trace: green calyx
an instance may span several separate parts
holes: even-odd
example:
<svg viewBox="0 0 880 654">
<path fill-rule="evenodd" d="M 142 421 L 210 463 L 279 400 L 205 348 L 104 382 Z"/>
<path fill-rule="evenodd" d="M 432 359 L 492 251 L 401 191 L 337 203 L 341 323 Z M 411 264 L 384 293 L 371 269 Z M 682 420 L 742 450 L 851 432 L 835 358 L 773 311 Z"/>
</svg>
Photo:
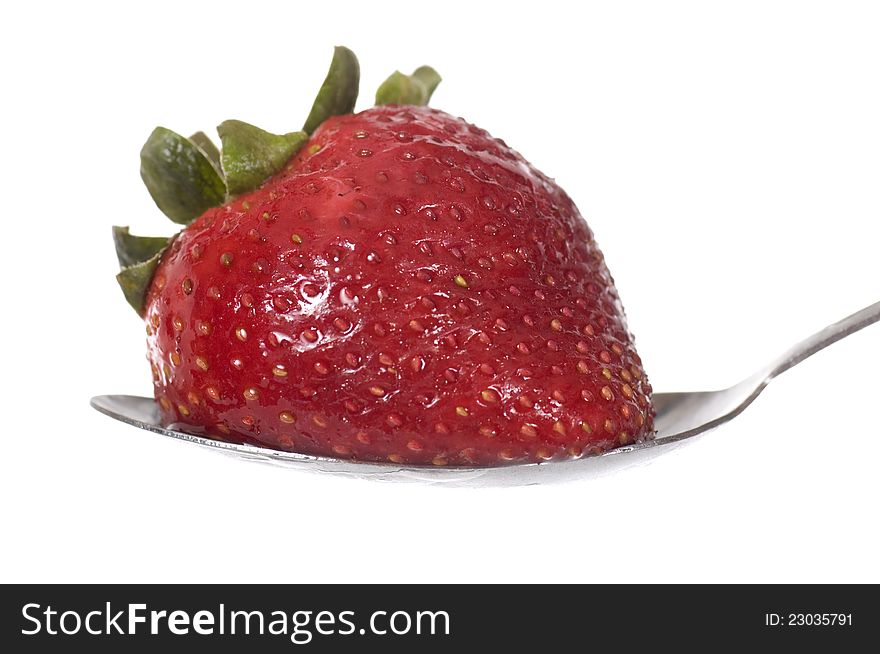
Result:
<svg viewBox="0 0 880 654">
<path fill-rule="evenodd" d="M 187 224 L 210 208 L 222 204 L 226 198 L 226 188 L 223 178 L 206 153 L 193 142 L 166 128 L 156 127 L 141 150 L 141 176 L 157 206 L 173 221 L 180 224 Z"/>
<path fill-rule="evenodd" d="M 294 132 L 283 135 L 275 135 L 247 123 L 236 120 L 227 120 L 217 127 L 222 143 L 221 165 L 225 175 L 228 192 L 233 195 L 244 193 L 256 189 L 269 177 L 281 170 L 290 159 L 309 138 L 305 132 Z"/>
<path fill-rule="evenodd" d="M 202 151 L 219 172 L 221 170 L 220 151 L 210 138 L 203 132 L 199 131 L 189 137 L 190 141 L 202 150 Z"/>
<path fill-rule="evenodd" d="M 113 238 L 120 267 L 120 271 L 116 277 L 126 299 L 139 315 L 143 316 L 147 291 L 161 256 L 174 237 L 143 237 L 130 234 L 128 227 L 113 226 Z"/>
<path fill-rule="evenodd" d="M 147 237 L 132 235 L 128 227 L 112 226 L 113 238 L 119 265 L 121 269 L 143 263 L 163 251 L 169 243 L 169 237 Z"/>
<path fill-rule="evenodd" d="M 442 79 L 435 69 L 428 66 L 421 66 L 414 71 L 412 75 L 408 75 L 395 71 L 377 90 L 375 101 L 377 105 L 397 104 L 402 105 L 427 105 L 434 91 Z"/>
<path fill-rule="evenodd" d="M 354 109 L 359 90 L 360 67 L 357 58 L 353 52 L 344 46 L 337 46 L 327 75 L 318 93 L 308 117 L 302 129 L 310 135 L 329 117 L 351 113 Z"/>
<path fill-rule="evenodd" d="M 353 112 L 358 97 L 360 73 L 357 57 L 347 48 L 337 45 L 328 71 L 301 131 L 276 135 L 239 120 L 226 120 L 217 127 L 222 148 L 218 148 L 204 132 L 197 132 L 188 138 L 163 127 L 154 130 L 140 152 L 141 176 L 156 205 L 175 223 L 187 225 L 209 209 L 223 205 L 233 197 L 257 189 L 268 179 L 282 170 L 308 140 L 309 136 L 328 118 Z M 121 270 L 116 277 L 126 298 L 139 314 L 143 313 L 146 293 L 162 254 L 173 238 L 133 236 L 126 227 L 113 227 L 113 235 Z M 380 87 L 376 95 L 376 104 L 426 105 L 441 79 L 433 68 L 422 66 L 408 76 L 396 71 Z"/>
</svg>

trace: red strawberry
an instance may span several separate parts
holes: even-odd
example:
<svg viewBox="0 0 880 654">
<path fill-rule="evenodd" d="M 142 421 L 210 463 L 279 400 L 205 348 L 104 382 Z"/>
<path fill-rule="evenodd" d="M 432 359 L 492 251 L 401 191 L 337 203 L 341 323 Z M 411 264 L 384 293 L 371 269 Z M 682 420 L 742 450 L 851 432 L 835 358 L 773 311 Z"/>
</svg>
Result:
<svg viewBox="0 0 880 654">
<path fill-rule="evenodd" d="M 577 457 L 652 437 L 651 391 L 629 333 L 615 287 L 591 232 L 567 194 L 506 144 L 465 121 L 423 106 L 393 104 L 327 118 L 282 170 L 256 189 L 203 212 L 157 257 L 144 308 L 156 395 L 164 422 L 219 437 L 312 454 L 411 464 L 486 465 Z M 415 75 L 392 77 L 382 90 L 391 100 L 425 102 L 434 86 Z M 229 179 L 234 161 L 222 160 Z"/>
</svg>

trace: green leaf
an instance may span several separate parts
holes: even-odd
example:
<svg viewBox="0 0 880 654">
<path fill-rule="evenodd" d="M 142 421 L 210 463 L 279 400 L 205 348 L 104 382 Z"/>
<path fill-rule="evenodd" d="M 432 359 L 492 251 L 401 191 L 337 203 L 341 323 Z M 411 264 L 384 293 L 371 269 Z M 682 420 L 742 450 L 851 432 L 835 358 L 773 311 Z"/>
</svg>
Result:
<svg viewBox="0 0 880 654">
<path fill-rule="evenodd" d="M 382 84 L 377 91 L 375 102 L 376 106 L 389 104 L 410 105 L 424 105 L 426 93 L 423 84 L 396 70 Z"/>
<path fill-rule="evenodd" d="M 279 171 L 302 146 L 308 139 L 306 132 L 294 132 L 282 135 L 275 135 L 247 123 L 236 120 L 227 120 L 217 128 L 222 144 L 222 168 L 225 175 L 229 193 L 235 195 L 250 191 L 258 187 L 268 178 Z"/>
<path fill-rule="evenodd" d="M 376 105 L 396 104 L 401 105 L 427 105 L 441 78 L 437 71 L 428 66 L 421 66 L 411 75 L 405 75 L 396 70 L 380 87 L 376 94 Z"/>
<path fill-rule="evenodd" d="M 209 208 L 221 205 L 225 201 L 226 189 L 223 179 L 206 154 L 191 141 L 163 127 L 156 127 L 141 150 L 141 176 L 157 206 L 173 221 L 182 224 L 189 223 Z"/>
<path fill-rule="evenodd" d="M 189 140 L 201 149 L 218 171 L 221 171 L 220 151 L 210 138 L 204 132 L 200 131 L 190 135 Z"/>
<path fill-rule="evenodd" d="M 160 251 L 145 261 L 122 269 L 116 278 L 126 299 L 139 315 L 144 316 L 146 294 L 162 254 Z"/>
<path fill-rule="evenodd" d="M 165 249 L 172 239 L 166 237 L 144 237 L 130 234 L 129 227 L 113 226 L 113 238 L 120 268 L 133 266 L 148 260 Z"/>
<path fill-rule="evenodd" d="M 360 70 L 357 58 L 351 50 L 342 46 L 337 46 L 327 75 L 319 91 L 302 130 L 311 135 L 318 126 L 331 116 L 351 113 L 354 108 L 358 94 Z"/>
<path fill-rule="evenodd" d="M 412 77 L 416 79 L 423 84 L 427 93 L 426 103 L 428 102 L 442 79 L 438 72 L 430 66 L 421 66 L 413 72 Z"/>
</svg>

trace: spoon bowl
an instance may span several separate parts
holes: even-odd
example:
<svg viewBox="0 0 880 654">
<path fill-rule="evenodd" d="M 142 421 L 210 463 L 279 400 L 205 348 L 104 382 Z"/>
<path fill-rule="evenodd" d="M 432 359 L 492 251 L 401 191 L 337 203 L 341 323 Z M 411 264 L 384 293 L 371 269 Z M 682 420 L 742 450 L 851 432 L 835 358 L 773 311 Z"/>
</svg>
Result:
<svg viewBox="0 0 880 654">
<path fill-rule="evenodd" d="M 365 462 L 308 455 L 222 441 L 162 426 L 159 421 L 159 412 L 152 398 L 123 395 L 101 395 L 91 398 L 92 407 L 110 417 L 142 429 L 205 447 L 240 458 L 309 471 L 388 481 L 414 481 L 437 484 L 492 486 L 529 485 L 578 479 L 588 475 L 598 475 L 642 464 L 685 440 L 712 429 L 737 416 L 756 398 L 772 379 L 829 345 L 880 320 L 880 301 L 823 329 L 802 341 L 750 377 L 730 388 L 714 391 L 654 393 L 653 400 L 656 411 L 655 436 L 652 440 L 569 461 L 472 468 L 423 466 Z"/>
</svg>

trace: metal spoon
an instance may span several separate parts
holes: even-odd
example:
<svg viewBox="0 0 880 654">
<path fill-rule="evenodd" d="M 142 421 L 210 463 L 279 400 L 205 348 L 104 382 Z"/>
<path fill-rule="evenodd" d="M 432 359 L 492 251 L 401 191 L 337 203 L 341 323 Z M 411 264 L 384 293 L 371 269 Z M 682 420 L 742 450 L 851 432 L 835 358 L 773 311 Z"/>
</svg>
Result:
<svg viewBox="0 0 880 654">
<path fill-rule="evenodd" d="M 154 399 L 124 395 L 102 395 L 91 398 L 91 405 L 98 411 L 118 420 L 143 429 L 210 448 L 242 458 L 319 472 L 383 480 L 413 480 L 432 483 L 496 486 L 536 484 L 576 479 L 587 474 L 598 474 L 638 464 L 671 448 L 669 446 L 714 428 L 736 417 L 756 398 L 772 379 L 829 345 L 880 320 L 880 301 L 810 336 L 740 383 L 724 390 L 654 394 L 656 436 L 653 440 L 570 461 L 481 468 L 446 468 L 409 466 L 387 463 L 370 463 L 285 452 L 260 447 L 225 442 L 162 427 Z"/>
</svg>

